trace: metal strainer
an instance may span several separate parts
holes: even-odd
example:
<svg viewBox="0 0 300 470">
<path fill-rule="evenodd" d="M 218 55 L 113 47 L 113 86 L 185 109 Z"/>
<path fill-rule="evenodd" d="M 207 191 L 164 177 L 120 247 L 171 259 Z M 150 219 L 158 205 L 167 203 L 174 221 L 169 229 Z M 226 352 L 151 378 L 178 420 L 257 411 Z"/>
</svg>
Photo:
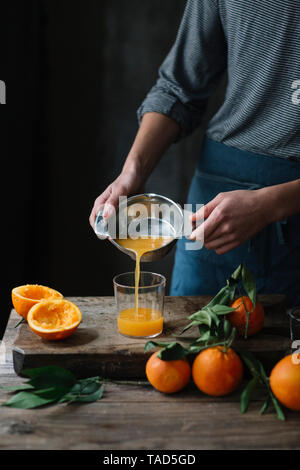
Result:
<svg viewBox="0 0 300 470">
<path fill-rule="evenodd" d="M 136 195 L 129 198 L 125 198 L 120 204 L 114 215 L 111 216 L 108 221 L 104 220 L 102 216 L 102 210 L 97 214 L 94 229 L 97 236 L 101 239 L 108 239 L 112 243 L 120 250 L 135 260 L 135 253 L 132 251 L 121 246 L 116 242 L 115 238 L 126 238 L 133 233 L 137 237 L 156 236 L 169 237 L 172 239 L 163 246 L 152 251 L 147 252 L 142 256 L 141 261 L 148 262 L 157 260 L 165 256 L 172 248 L 175 244 L 178 238 L 181 237 L 183 229 L 183 213 L 180 206 L 167 197 L 150 193 Z"/>
</svg>

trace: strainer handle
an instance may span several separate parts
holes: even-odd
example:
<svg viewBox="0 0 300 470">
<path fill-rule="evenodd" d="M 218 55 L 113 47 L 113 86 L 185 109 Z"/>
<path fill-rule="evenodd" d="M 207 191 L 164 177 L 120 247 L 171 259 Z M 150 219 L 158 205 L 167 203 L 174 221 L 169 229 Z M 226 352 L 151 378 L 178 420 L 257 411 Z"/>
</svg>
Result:
<svg viewBox="0 0 300 470">
<path fill-rule="evenodd" d="M 95 233 L 99 239 L 105 239 L 109 237 L 108 227 L 107 222 L 103 219 L 102 215 L 103 211 L 99 211 L 97 214 L 95 221 L 94 228 Z"/>
</svg>

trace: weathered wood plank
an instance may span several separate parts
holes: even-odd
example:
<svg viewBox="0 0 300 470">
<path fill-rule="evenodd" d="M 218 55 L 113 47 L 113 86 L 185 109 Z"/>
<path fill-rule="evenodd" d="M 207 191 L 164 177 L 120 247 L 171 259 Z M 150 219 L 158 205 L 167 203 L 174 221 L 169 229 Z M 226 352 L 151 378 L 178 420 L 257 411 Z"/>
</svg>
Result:
<svg viewBox="0 0 300 470">
<path fill-rule="evenodd" d="M 4 408 L 1 414 L 0 441 L 0 449 L 159 449 L 300 449 L 300 437 L 299 414 L 287 412 L 288 422 L 279 422 L 274 414 L 258 415 L 260 404 L 254 402 L 247 414 L 241 416 L 238 403 L 215 402 L 211 403 L 194 402 L 190 403 L 185 401 L 180 404 L 176 401 L 151 403 L 147 401 L 142 406 L 138 403 L 123 403 L 120 395 L 120 402 L 108 403 L 103 402 L 85 405 L 59 405 L 42 409 L 24 411 Z"/>
<path fill-rule="evenodd" d="M 145 354 L 144 347 L 146 340 L 126 338 L 120 335 L 117 330 L 115 301 L 113 297 L 96 297 L 84 298 L 76 297 L 71 299 L 79 306 L 83 314 L 83 322 L 72 336 L 64 340 L 56 342 L 45 341 L 33 334 L 27 325 L 23 324 L 18 327 L 18 335 L 13 347 L 13 357 L 15 370 L 19 375 L 24 368 L 53 364 L 63 366 L 72 370 L 79 376 L 85 376 L 97 374 L 105 377 L 122 378 L 143 378 L 146 360 L 151 353 Z M 290 346 L 288 323 L 285 312 L 283 296 L 263 296 L 259 299 L 264 303 L 266 314 L 266 320 L 263 332 L 247 340 L 239 339 L 235 341 L 235 347 L 239 350 L 248 350 L 259 353 L 260 357 L 266 356 L 270 363 L 275 362 Z M 187 316 L 200 309 L 209 301 L 211 297 L 167 297 L 165 302 L 164 319 L 164 332 L 160 337 L 160 341 L 174 341 L 175 338 L 183 343 L 195 336 L 195 331 L 191 330 L 182 336 L 178 336 L 187 322 Z M 14 311 L 11 320 L 16 321 L 17 317 Z"/>
<path fill-rule="evenodd" d="M 82 405 L 56 405 L 34 410 L 20 410 L 1 407 L 0 449 L 134 449 L 171 449 L 191 450 L 196 449 L 300 449 L 300 413 L 285 411 L 287 422 L 280 422 L 272 412 L 260 417 L 258 412 L 262 404 L 263 393 L 260 389 L 245 416 L 240 414 L 239 391 L 227 397 L 219 398 L 209 397 L 201 393 L 191 384 L 184 391 L 172 396 L 161 394 L 148 385 L 134 385 L 107 383 L 104 398 L 100 402 Z M 11 317 L 5 337 L 8 362 L 0 365 L 0 385 L 12 385 L 24 380 L 15 375 L 12 365 L 10 346 L 13 342 L 17 332 L 13 327 L 19 319 L 15 313 Z M 6 392 L 0 389 L 0 405 L 10 396 Z"/>
</svg>

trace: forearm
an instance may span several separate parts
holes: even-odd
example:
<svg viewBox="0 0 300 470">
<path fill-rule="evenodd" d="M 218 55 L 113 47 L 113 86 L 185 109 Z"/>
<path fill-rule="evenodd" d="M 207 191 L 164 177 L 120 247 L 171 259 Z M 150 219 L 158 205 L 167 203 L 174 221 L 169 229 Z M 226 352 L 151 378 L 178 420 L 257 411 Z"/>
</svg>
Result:
<svg viewBox="0 0 300 470">
<path fill-rule="evenodd" d="M 160 113 L 150 112 L 152 113 L 147 113 L 143 116 L 140 127 L 130 151 L 123 167 L 122 173 L 133 172 L 137 173 L 144 182 L 145 182 L 164 153 L 175 140 L 180 131 L 179 125 L 172 119 Z"/>
<path fill-rule="evenodd" d="M 270 223 L 284 219 L 287 217 L 300 213 L 300 179 L 298 179 L 293 181 L 277 185 L 264 188 L 258 190 L 262 202 L 265 206 L 266 217 L 268 218 Z"/>
</svg>

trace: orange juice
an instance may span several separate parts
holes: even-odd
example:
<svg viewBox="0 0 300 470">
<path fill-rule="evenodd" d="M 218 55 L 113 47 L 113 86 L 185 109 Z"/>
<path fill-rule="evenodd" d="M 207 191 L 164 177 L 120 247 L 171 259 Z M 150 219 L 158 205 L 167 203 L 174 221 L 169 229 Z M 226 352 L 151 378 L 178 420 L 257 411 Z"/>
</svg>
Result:
<svg viewBox="0 0 300 470">
<path fill-rule="evenodd" d="M 118 321 L 118 326 L 120 333 L 132 336 L 150 336 L 155 335 L 162 331 L 162 326 L 163 322 L 162 313 L 148 308 L 139 308 L 138 297 L 138 292 L 140 276 L 140 260 L 144 253 L 157 249 L 168 243 L 171 239 L 171 237 L 150 237 L 146 238 L 139 238 L 135 239 L 131 238 L 123 239 L 117 239 L 116 242 L 125 248 L 133 251 L 136 256 L 135 281 L 135 308 L 123 310 L 120 314 Z M 141 331 L 147 332 L 147 334 L 141 333 Z M 129 329 L 131 333 L 128 333 Z"/>
<path fill-rule="evenodd" d="M 150 308 L 139 308 L 138 315 L 136 315 L 135 308 L 129 308 L 121 312 L 118 319 L 118 328 L 121 333 L 130 336 L 135 336 L 148 337 L 155 336 L 161 333 L 163 329 L 163 321 L 162 312 L 153 310 Z"/>
</svg>

